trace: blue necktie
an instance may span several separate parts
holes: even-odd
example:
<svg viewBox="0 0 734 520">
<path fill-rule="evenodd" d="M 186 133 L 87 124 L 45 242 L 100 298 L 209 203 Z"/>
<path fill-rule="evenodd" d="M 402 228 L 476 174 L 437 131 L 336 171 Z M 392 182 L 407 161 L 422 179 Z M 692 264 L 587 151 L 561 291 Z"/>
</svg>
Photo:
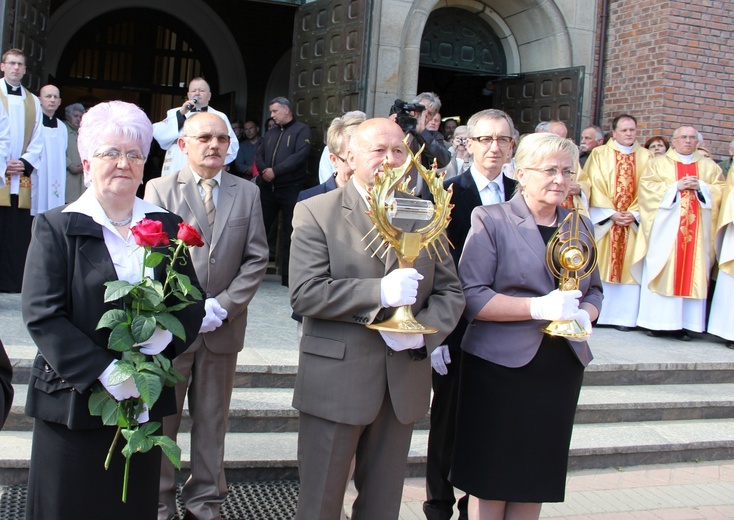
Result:
<svg viewBox="0 0 734 520">
<path fill-rule="evenodd" d="M 497 204 L 502 202 L 500 195 L 499 186 L 496 182 L 492 181 L 488 184 L 488 188 L 490 191 L 490 204 Z"/>
</svg>

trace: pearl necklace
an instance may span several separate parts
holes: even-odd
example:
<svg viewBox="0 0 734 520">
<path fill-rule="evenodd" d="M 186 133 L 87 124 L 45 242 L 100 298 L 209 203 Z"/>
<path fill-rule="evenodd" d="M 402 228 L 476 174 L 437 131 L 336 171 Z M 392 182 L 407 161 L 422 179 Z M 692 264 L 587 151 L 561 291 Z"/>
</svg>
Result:
<svg viewBox="0 0 734 520">
<path fill-rule="evenodd" d="M 118 227 L 122 227 L 126 226 L 130 224 L 132 220 L 132 214 L 125 219 L 118 221 L 113 219 L 109 217 L 107 217 L 108 220 L 113 226 Z"/>
</svg>

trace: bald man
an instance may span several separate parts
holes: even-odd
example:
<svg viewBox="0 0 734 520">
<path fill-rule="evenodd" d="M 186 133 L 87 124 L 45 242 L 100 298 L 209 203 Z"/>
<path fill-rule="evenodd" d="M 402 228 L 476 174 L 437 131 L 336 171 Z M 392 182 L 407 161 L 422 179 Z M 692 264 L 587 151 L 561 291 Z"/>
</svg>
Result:
<svg viewBox="0 0 734 520">
<path fill-rule="evenodd" d="M 290 298 L 294 311 L 303 316 L 303 332 L 293 404 L 299 411 L 298 459 L 301 485 L 296 520 L 339 518 L 351 461 L 356 454 L 355 485 L 359 493 L 353 506 L 354 518 L 394 519 L 398 517 L 406 462 L 414 422 L 428 411 L 431 381 L 431 368 L 428 356 L 455 327 L 464 305 L 463 295 L 450 254 L 440 260 L 423 250 L 415 262 L 415 269 L 398 269 L 395 253 L 372 255 L 379 241 L 366 248 L 362 239 L 374 227 L 366 212 L 368 191 L 386 159 L 391 168 L 404 164 L 407 158 L 401 127 L 388 119 L 378 118 L 361 123 L 351 138 L 346 160 L 355 173 L 344 187 L 298 203 L 294 212 L 290 270 Z M 378 332 L 365 326 L 370 323 L 384 320 L 403 304 L 410 304 L 419 322 L 439 328 L 439 333 L 427 335 Z M 416 222 L 404 221 L 412 229 Z"/>
</svg>

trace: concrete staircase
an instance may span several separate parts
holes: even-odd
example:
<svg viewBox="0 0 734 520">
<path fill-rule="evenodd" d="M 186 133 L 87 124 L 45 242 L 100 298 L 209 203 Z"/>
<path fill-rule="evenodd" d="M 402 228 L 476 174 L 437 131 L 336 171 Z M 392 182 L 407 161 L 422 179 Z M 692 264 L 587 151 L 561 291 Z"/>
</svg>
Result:
<svg viewBox="0 0 734 520">
<path fill-rule="evenodd" d="M 598 328 L 591 344 L 597 359 L 587 369 L 577 413 L 570 455 L 570 468 L 581 469 L 705 460 L 734 459 L 734 352 L 724 347 L 723 340 L 700 334 L 690 344 L 664 338 L 651 338 L 639 332 L 622 333 L 612 329 Z M 296 449 L 298 413 L 290 405 L 296 370 L 295 326 L 284 319 L 280 325 L 257 329 L 258 319 L 287 314 L 287 300 L 276 282 L 263 286 L 252 306 L 246 348 L 240 356 L 235 389 L 232 400 L 226 452 L 228 481 L 297 479 Z M 35 349 L 20 329 L 19 318 L 10 318 L 0 299 L 0 326 L 12 322 L 16 328 L 14 343 L 3 337 L 15 366 L 16 397 L 10 417 L 0 435 L 0 485 L 24 483 L 27 477 L 32 421 L 23 415 L 30 362 Z M 416 423 L 409 459 L 408 476 L 423 475 L 428 431 L 428 417 Z M 184 466 L 188 467 L 189 421 L 185 418 L 179 442 L 184 452 Z"/>
</svg>

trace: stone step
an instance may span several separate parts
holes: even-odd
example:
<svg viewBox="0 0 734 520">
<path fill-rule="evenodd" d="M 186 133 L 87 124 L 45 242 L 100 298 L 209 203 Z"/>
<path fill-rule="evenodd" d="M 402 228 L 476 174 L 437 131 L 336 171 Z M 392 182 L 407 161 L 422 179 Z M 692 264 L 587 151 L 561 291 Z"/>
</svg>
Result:
<svg viewBox="0 0 734 520">
<path fill-rule="evenodd" d="M 576 416 L 576 424 L 734 418 L 734 383 L 721 384 L 667 385 L 593 386 L 582 388 Z M 229 432 L 296 432 L 298 427 L 298 412 L 291 406 L 292 388 L 234 388 L 230 407 Z M 16 395 L 11 413 L 5 425 L 6 430 L 28 431 L 32 429 L 32 420 L 23 414 L 27 385 L 16 385 Z M 188 415 L 188 408 L 185 403 L 181 431 L 188 432 L 191 424 Z M 416 430 L 429 429 L 429 420 L 427 416 L 416 423 Z"/>
<path fill-rule="evenodd" d="M 588 469 L 709 460 L 734 459 L 734 418 L 689 421 L 660 421 L 604 424 L 580 424 L 575 426 L 571 444 L 569 469 Z M 297 479 L 297 434 L 293 432 L 275 433 L 228 433 L 225 454 L 227 477 L 230 481 Z M 0 435 L 0 485 L 22 484 L 26 481 L 31 447 L 31 432 L 3 431 Z M 424 476 L 427 439 L 427 430 L 416 430 L 413 435 L 406 476 Z M 182 479 L 190 466 L 188 433 L 179 435 L 183 464 Z"/>
<path fill-rule="evenodd" d="M 734 352 L 721 346 L 722 353 L 718 353 L 712 345 L 697 345 L 707 357 L 721 358 L 709 361 L 669 360 L 662 361 L 658 359 L 650 362 L 633 358 L 626 362 L 606 360 L 595 360 L 585 369 L 584 386 L 653 385 L 714 383 L 728 383 L 734 380 Z M 239 355 L 235 378 L 235 388 L 293 388 L 297 371 L 297 346 L 294 350 L 265 349 L 243 350 Z M 12 346 L 7 349 L 14 368 L 13 384 L 28 384 L 30 369 L 36 351 L 35 347 L 25 346 Z"/>
</svg>

